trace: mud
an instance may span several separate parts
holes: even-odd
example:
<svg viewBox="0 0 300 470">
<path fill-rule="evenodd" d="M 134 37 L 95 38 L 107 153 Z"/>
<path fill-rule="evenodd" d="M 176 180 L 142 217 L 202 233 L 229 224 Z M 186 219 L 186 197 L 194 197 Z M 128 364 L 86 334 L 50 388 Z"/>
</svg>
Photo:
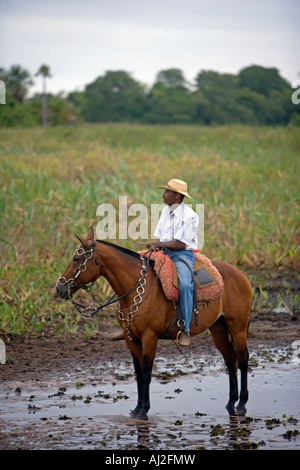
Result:
<svg viewBox="0 0 300 470">
<path fill-rule="evenodd" d="M 193 338 L 189 357 L 184 357 L 172 341 L 159 341 L 151 386 L 151 406 L 148 422 L 129 419 L 129 412 L 136 406 L 137 394 L 131 357 L 124 341 L 112 342 L 110 338 L 116 327 L 109 327 L 94 337 L 86 339 L 80 334 L 70 337 L 44 336 L 39 338 L 14 340 L 7 343 L 7 364 L 0 366 L 0 396 L 1 422 L 0 449 L 107 450 L 150 450 L 255 449 L 259 450 L 276 449 L 300 449 L 300 322 L 299 317 L 288 312 L 274 313 L 252 315 L 248 346 L 250 355 L 249 378 L 249 399 L 246 416 L 229 416 L 225 409 L 228 397 L 228 377 L 220 354 L 213 345 L 210 335 Z"/>
</svg>

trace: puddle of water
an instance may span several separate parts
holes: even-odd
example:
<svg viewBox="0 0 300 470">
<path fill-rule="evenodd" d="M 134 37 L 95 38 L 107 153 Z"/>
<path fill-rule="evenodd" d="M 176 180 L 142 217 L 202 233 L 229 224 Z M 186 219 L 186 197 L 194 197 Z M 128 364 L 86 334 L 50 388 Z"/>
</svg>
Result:
<svg viewBox="0 0 300 470">
<path fill-rule="evenodd" d="M 127 361 L 113 370 L 117 378 L 107 383 L 95 382 L 76 387 L 70 375 L 59 389 L 51 389 L 51 384 L 45 389 L 37 383 L 23 384 L 21 392 L 11 390 L 0 393 L 1 418 L 6 436 L 11 434 L 11 445 L 23 448 L 54 449 L 180 449 L 226 449 L 245 448 L 272 449 L 300 449 L 300 427 L 300 369 L 292 361 L 277 363 L 281 353 L 268 350 L 267 355 L 262 348 L 256 354 L 262 365 L 253 369 L 249 374 L 249 386 L 250 396 L 245 417 L 229 416 L 225 409 L 228 397 L 228 377 L 220 360 L 210 363 L 196 359 L 176 361 L 176 365 L 168 363 L 163 357 L 157 359 L 151 386 L 151 406 L 148 423 L 129 419 L 129 411 L 135 407 L 137 398 L 136 385 Z M 168 382 L 161 381 L 168 371 Z M 270 358 L 276 357 L 276 362 L 270 362 Z"/>
</svg>

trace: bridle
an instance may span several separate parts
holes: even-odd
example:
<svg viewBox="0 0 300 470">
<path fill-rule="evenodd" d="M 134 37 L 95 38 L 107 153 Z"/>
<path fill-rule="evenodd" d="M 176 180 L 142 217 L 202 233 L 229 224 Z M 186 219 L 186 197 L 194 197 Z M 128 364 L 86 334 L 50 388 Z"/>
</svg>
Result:
<svg viewBox="0 0 300 470">
<path fill-rule="evenodd" d="M 93 295 L 91 291 L 91 286 L 87 285 L 82 286 L 76 283 L 81 273 L 86 271 L 87 267 L 87 263 L 91 258 L 99 269 L 99 273 L 98 278 L 101 274 L 101 267 L 95 256 L 94 251 L 97 241 L 98 240 L 93 240 L 89 248 L 85 249 L 79 245 L 75 250 L 73 256 L 84 256 L 84 259 L 73 278 L 67 279 L 64 277 L 59 277 L 57 282 L 63 286 L 67 285 L 68 291 L 68 298 L 83 318 L 88 319 L 104 308 L 114 303 L 118 302 L 118 313 L 120 321 L 124 323 L 129 340 L 132 340 L 129 330 L 129 324 L 133 319 L 133 315 L 138 309 L 140 304 L 148 298 L 158 278 L 156 274 L 156 278 L 150 290 L 144 299 L 142 297 L 145 291 L 146 278 L 148 271 L 150 260 L 150 251 L 145 253 L 141 260 L 142 267 L 141 270 L 141 276 L 135 286 L 119 297 L 114 293 L 105 303 L 95 308 L 93 307 L 87 307 L 75 301 L 73 298 L 72 288 L 82 289 L 88 292 L 90 292 L 94 300 L 98 300 Z M 135 289 L 137 293 L 133 300 L 133 304 L 128 308 L 121 310 L 120 307 L 119 301 L 129 295 Z M 126 317 L 123 310 L 129 310 L 128 314 Z"/>
<path fill-rule="evenodd" d="M 95 240 L 93 240 L 92 244 L 89 249 L 85 250 L 83 247 L 79 246 L 75 249 L 73 256 L 84 256 L 84 262 L 80 265 L 79 266 L 77 273 L 75 274 L 73 278 L 67 279 L 64 277 L 60 277 L 58 278 L 58 282 L 63 286 L 67 284 L 69 288 L 73 287 L 82 288 L 86 290 L 86 286 L 81 286 L 77 284 L 76 285 L 76 280 L 80 275 L 82 273 L 86 271 L 87 267 L 86 265 L 89 259 L 93 258 L 94 263 L 99 266 L 99 274 L 98 278 L 101 274 L 101 269 L 100 265 L 96 259 L 94 254 Z"/>
</svg>

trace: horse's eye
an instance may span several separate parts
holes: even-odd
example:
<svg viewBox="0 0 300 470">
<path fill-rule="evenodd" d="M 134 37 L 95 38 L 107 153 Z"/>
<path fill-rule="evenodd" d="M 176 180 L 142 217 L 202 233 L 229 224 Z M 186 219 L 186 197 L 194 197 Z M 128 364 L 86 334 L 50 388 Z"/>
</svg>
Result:
<svg viewBox="0 0 300 470">
<path fill-rule="evenodd" d="M 81 258 L 79 257 L 74 257 L 73 260 L 76 264 L 77 263 L 79 262 Z"/>
</svg>

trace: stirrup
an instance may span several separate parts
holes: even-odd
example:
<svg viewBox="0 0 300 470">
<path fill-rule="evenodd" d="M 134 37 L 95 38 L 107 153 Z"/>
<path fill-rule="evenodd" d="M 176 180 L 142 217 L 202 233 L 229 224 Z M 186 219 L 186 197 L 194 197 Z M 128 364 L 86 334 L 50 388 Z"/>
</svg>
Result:
<svg viewBox="0 0 300 470">
<path fill-rule="evenodd" d="M 180 330 L 179 330 L 176 337 L 176 343 L 178 347 L 190 347 L 190 333 L 188 332 L 184 332 Z M 179 338 L 182 333 L 188 334 L 187 335 L 189 340 L 189 344 L 187 345 L 180 345 L 179 342 Z"/>
</svg>

